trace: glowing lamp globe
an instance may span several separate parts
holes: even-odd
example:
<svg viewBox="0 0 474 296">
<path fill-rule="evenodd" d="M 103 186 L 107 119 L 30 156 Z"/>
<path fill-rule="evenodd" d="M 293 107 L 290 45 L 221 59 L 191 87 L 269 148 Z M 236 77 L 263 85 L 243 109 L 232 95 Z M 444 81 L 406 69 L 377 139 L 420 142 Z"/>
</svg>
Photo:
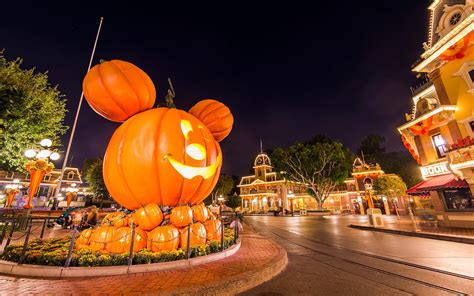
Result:
<svg viewBox="0 0 474 296">
<path fill-rule="evenodd" d="M 55 152 L 51 154 L 50 157 L 51 160 L 58 160 L 60 157 L 59 153 Z"/>
<path fill-rule="evenodd" d="M 36 153 L 34 149 L 28 149 L 30 150 L 26 150 L 24 154 L 27 158 L 32 158 L 36 156 Z"/>
<path fill-rule="evenodd" d="M 52 141 L 49 139 L 43 139 L 42 141 L 41 139 L 40 145 L 43 147 L 51 147 L 52 145 Z"/>
</svg>

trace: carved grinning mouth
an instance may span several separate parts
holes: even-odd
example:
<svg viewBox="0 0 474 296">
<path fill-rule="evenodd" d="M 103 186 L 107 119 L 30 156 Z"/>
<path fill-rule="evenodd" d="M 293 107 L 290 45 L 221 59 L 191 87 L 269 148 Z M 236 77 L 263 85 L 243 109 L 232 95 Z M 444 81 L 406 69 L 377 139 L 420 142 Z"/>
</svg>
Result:
<svg viewBox="0 0 474 296">
<path fill-rule="evenodd" d="M 209 166 L 203 167 L 197 167 L 186 165 L 180 162 L 173 158 L 172 154 L 167 154 L 165 157 L 180 175 L 187 179 L 191 179 L 197 176 L 201 176 L 205 179 L 208 179 L 214 175 L 218 167 L 222 160 L 222 156 L 220 152 L 217 157 L 216 161 Z"/>
</svg>

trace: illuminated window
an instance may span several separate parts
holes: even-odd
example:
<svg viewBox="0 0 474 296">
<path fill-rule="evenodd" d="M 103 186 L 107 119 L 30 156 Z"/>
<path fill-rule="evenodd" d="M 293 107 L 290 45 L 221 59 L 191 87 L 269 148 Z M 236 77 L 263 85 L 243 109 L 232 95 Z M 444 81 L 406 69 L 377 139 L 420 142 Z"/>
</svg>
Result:
<svg viewBox="0 0 474 296">
<path fill-rule="evenodd" d="M 432 136 L 432 141 L 439 158 L 441 158 L 445 156 L 447 152 L 446 144 L 441 134 L 437 134 Z"/>
<path fill-rule="evenodd" d="M 14 172 L 7 172 L 5 178 L 8 179 L 13 179 L 14 175 Z"/>
<path fill-rule="evenodd" d="M 453 26 L 457 24 L 458 24 L 461 19 L 462 16 L 461 13 L 457 12 L 458 13 L 454 13 L 451 17 L 449 21 L 450 25 Z"/>
<path fill-rule="evenodd" d="M 51 179 L 51 174 L 48 174 L 44 176 L 44 180 L 45 182 L 49 182 Z"/>
<path fill-rule="evenodd" d="M 69 172 L 67 176 L 67 179 L 72 180 L 74 178 L 75 174 L 74 172 Z"/>
</svg>

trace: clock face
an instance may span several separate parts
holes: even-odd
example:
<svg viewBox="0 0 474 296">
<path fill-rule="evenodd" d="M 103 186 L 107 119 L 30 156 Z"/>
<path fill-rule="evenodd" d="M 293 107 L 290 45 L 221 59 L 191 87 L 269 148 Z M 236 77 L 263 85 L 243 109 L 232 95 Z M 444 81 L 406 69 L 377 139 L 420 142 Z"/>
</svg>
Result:
<svg viewBox="0 0 474 296">
<path fill-rule="evenodd" d="M 450 19 L 449 22 L 451 26 L 455 26 L 454 25 L 458 24 L 461 19 L 461 13 L 457 12 L 458 13 L 453 14 Z"/>
</svg>

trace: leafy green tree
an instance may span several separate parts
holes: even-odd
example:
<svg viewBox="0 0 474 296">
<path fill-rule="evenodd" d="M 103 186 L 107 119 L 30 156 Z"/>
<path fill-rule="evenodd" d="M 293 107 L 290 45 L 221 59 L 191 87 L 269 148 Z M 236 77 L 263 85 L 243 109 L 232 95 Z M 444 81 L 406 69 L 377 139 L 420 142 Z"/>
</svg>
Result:
<svg viewBox="0 0 474 296">
<path fill-rule="evenodd" d="M 233 177 L 223 174 L 221 174 L 216 185 L 211 193 L 204 201 L 205 204 L 209 205 L 213 203 L 213 202 L 217 202 L 217 197 L 221 195 L 226 196 L 231 194 L 234 189 L 235 191 L 235 180 Z"/>
<path fill-rule="evenodd" d="M 0 50 L 0 169 L 8 171 L 22 171 L 25 160 L 23 154 L 25 150 L 35 146 L 44 138 L 50 138 L 56 146 L 59 142 L 59 136 L 65 133 L 67 127 L 63 125 L 66 110 L 65 101 L 57 87 L 53 87 L 49 84 L 47 73 L 39 73 L 32 69 L 21 69 L 22 60 L 18 59 L 8 62 Z"/>
<path fill-rule="evenodd" d="M 385 152 L 385 148 L 383 146 L 385 142 L 385 137 L 375 134 L 371 134 L 367 136 L 367 138 L 362 141 L 359 149 L 358 154 L 362 154 L 362 153 L 367 156 L 373 155 L 374 154 L 381 153 Z"/>
<path fill-rule="evenodd" d="M 411 187 L 422 181 L 421 173 L 419 167 L 417 163 L 409 153 L 408 151 L 399 151 L 393 152 L 380 153 L 372 155 L 371 159 L 376 162 L 379 163 L 382 169 L 386 173 L 392 173 L 397 175 L 401 177 L 408 187 Z"/>
<path fill-rule="evenodd" d="M 230 195 L 225 203 L 225 205 L 231 208 L 235 211 L 235 209 L 241 206 L 242 200 L 240 196 L 236 194 L 232 194 L 234 195 Z"/>
<path fill-rule="evenodd" d="M 86 160 L 87 165 L 83 171 L 84 178 L 86 181 L 90 189 L 93 194 L 95 199 L 100 202 L 106 199 L 110 199 L 110 195 L 105 185 L 103 177 L 103 160 L 98 158 L 99 159 Z"/>
<path fill-rule="evenodd" d="M 271 156 L 272 162 L 275 168 L 285 179 L 305 184 L 307 184 L 308 188 L 312 192 L 318 203 L 320 210 L 330 193 L 337 185 L 342 183 L 349 175 L 352 168 L 353 156 L 351 152 L 340 143 L 331 140 L 325 137 L 316 137 L 305 143 L 297 143 L 286 149 L 279 148 L 274 150 Z"/>
<path fill-rule="evenodd" d="M 406 193 L 407 187 L 406 185 L 400 177 L 396 175 L 385 175 L 378 178 L 374 181 L 373 188 L 377 194 L 385 195 L 391 197 L 404 195 Z"/>
</svg>

